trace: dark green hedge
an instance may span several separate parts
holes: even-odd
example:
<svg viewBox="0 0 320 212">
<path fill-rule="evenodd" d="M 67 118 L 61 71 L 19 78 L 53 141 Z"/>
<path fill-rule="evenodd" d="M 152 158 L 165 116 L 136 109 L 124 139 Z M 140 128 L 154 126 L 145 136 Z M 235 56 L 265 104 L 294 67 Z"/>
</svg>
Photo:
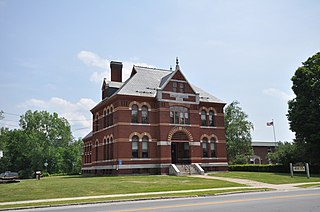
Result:
<svg viewBox="0 0 320 212">
<path fill-rule="evenodd" d="M 229 165 L 228 168 L 229 171 L 239 171 L 258 172 L 269 172 L 284 173 L 288 173 L 290 172 L 289 167 L 287 167 L 283 165 L 265 164 L 260 164 L 262 165 L 256 164 L 244 164 L 242 165 Z"/>
<path fill-rule="evenodd" d="M 229 165 L 228 168 L 229 171 L 238 171 L 257 172 L 265 172 L 284 173 L 290 173 L 290 169 L 289 165 L 284 165 L 278 164 L 280 165 L 270 164 L 260 164 L 262 165 L 256 164 L 245 164 L 241 165 Z M 318 165 L 310 165 L 310 173 L 313 174 L 320 174 L 320 166 Z"/>
</svg>

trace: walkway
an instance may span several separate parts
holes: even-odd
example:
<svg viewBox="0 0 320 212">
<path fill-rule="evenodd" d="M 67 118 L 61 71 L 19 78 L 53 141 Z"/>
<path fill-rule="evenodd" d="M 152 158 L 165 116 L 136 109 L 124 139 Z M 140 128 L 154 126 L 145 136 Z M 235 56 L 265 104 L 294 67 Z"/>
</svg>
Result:
<svg viewBox="0 0 320 212">
<path fill-rule="evenodd" d="M 313 184 L 318 182 L 297 183 L 291 184 L 271 184 L 260 182 L 244 179 L 235 178 L 219 177 L 213 176 L 209 176 L 206 174 L 204 175 L 194 175 L 190 177 L 195 177 L 209 179 L 215 179 L 219 180 L 232 182 L 246 185 L 250 187 L 259 188 L 268 188 L 276 190 L 295 190 L 300 188 L 296 186 L 308 184 Z"/>
</svg>

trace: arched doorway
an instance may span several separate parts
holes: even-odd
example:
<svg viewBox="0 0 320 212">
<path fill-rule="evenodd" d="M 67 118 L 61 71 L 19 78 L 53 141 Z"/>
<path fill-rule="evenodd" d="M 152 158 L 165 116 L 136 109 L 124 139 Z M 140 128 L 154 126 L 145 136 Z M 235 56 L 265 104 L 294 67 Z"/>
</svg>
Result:
<svg viewBox="0 0 320 212">
<path fill-rule="evenodd" d="M 174 132 L 171 137 L 171 163 L 174 164 L 190 164 L 190 159 L 189 142 L 189 138 L 185 131 L 178 131 L 176 132 Z"/>
</svg>

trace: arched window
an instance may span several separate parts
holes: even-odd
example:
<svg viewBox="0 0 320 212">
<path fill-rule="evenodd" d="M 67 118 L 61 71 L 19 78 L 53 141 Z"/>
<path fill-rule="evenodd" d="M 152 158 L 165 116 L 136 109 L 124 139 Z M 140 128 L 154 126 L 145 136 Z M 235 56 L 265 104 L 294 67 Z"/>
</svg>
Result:
<svg viewBox="0 0 320 212">
<path fill-rule="evenodd" d="M 207 138 L 203 138 L 202 147 L 202 156 L 205 157 L 203 158 L 208 157 L 208 139 Z"/>
<path fill-rule="evenodd" d="M 113 124 L 113 115 L 114 109 L 112 108 L 110 109 L 109 118 L 109 125 L 112 126 Z"/>
<path fill-rule="evenodd" d="M 173 106 L 171 107 L 170 108 L 170 123 L 177 124 L 189 124 L 189 119 L 188 108 L 183 107 L 179 106 Z"/>
<path fill-rule="evenodd" d="M 95 119 L 95 130 L 98 131 L 99 129 L 99 115 L 97 112 Z"/>
<path fill-rule="evenodd" d="M 209 126 L 214 126 L 215 125 L 214 122 L 214 111 L 209 111 Z"/>
<path fill-rule="evenodd" d="M 99 144 L 97 140 L 96 142 L 95 149 L 96 157 L 96 161 L 98 161 L 99 157 Z"/>
<path fill-rule="evenodd" d="M 109 117 L 110 115 L 110 111 L 108 108 L 107 113 L 106 119 L 107 125 L 108 128 L 110 125 Z"/>
<path fill-rule="evenodd" d="M 139 137 L 135 135 L 135 136 L 132 137 L 132 157 L 134 158 L 138 158 L 139 156 Z"/>
<path fill-rule="evenodd" d="M 110 159 L 111 151 L 109 139 L 108 137 L 106 142 L 107 150 L 107 160 L 110 160 L 111 158 Z"/>
<path fill-rule="evenodd" d="M 215 138 L 211 138 L 210 141 L 210 150 L 211 156 L 209 157 L 216 157 L 216 142 Z"/>
<path fill-rule="evenodd" d="M 107 121 L 108 119 L 108 114 L 107 110 L 104 110 L 104 115 L 103 113 L 104 117 L 103 116 L 104 124 L 104 128 L 107 127 L 108 127 Z"/>
<path fill-rule="evenodd" d="M 207 125 L 206 112 L 207 111 L 203 110 L 201 112 L 201 126 L 206 126 Z"/>
<path fill-rule="evenodd" d="M 142 117 L 142 121 L 141 119 L 142 123 L 148 123 L 148 107 L 146 106 L 142 106 L 142 115 L 141 113 Z"/>
<path fill-rule="evenodd" d="M 106 160 L 107 158 L 107 142 L 106 138 L 104 138 L 103 145 L 103 160 Z"/>
<path fill-rule="evenodd" d="M 149 138 L 146 136 L 145 135 L 142 139 L 142 158 L 148 158 L 148 146 Z"/>
<path fill-rule="evenodd" d="M 132 104 L 132 109 L 131 113 L 132 123 L 138 123 L 138 106 L 134 104 L 133 106 Z"/>
<path fill-rule="evenodd" d="M 111 161 L 113 158 L 113 139 L 111 136 L 109 143 L 110 141 L 109 145 L 109 149 L 110 155 L 109 156 Z"/>
</svg>

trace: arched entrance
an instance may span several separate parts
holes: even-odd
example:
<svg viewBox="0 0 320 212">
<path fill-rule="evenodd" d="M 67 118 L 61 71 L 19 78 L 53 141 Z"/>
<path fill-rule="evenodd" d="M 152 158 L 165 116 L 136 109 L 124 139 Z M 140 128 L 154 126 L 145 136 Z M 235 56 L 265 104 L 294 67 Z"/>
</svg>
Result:
<svg viewBox="0 0 320 212">
<path fill-rule="evenodd" d="M 180 128 L 175 128 L 169 133 L 168 140 L 171 141 L 171 163 L 174 164 L 190 164 L 190 155 L 189 142 L 192 141 L 192 137 L 190 132 L 184 128 L 178 127 Z"/>
</svg>

